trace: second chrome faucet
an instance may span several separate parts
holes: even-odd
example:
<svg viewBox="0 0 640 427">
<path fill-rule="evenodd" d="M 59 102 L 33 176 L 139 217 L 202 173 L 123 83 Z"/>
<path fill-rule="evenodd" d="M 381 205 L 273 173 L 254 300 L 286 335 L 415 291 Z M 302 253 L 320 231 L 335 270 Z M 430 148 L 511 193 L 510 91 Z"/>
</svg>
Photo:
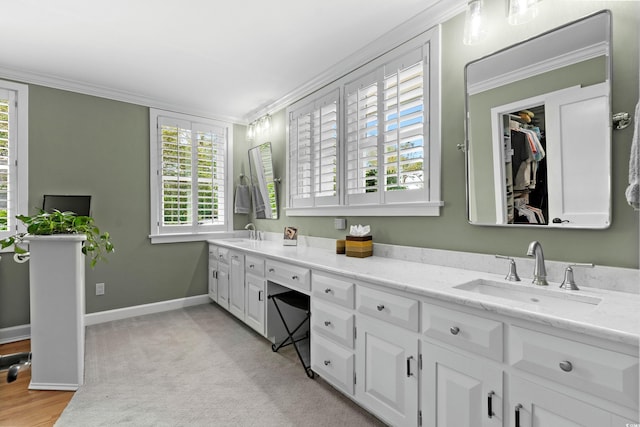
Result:
<svg viewBox="0 0 640 427">
<path fill-rule="evenodd" d="M 527 252 L 527 256 L 535 257 L 535 262 L 534 266 L 533 279 L 532 283 L 536 285 L 543 286 L 548 286 L 548 283 L 546 277 L 547 276 L 545 264 L 544 256 L 541 244 L 537 241 L 532 241 L 529 245 Z"/>
</svg>

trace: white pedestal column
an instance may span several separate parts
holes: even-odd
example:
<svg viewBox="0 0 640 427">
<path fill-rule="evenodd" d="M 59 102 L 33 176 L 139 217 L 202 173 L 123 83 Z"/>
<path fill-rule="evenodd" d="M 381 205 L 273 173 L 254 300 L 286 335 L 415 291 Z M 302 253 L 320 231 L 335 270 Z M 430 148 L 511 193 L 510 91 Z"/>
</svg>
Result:
<svg viewBox="0 0 640 427">
<path fill-rule="evenodd" d="M 85 260 L 81 251 L 82 243 L 87 238 L 83 235 L 55 235 L 51 236 L 28 236 L 30 257 L 29 263 L 30 281 L 30 315 L 32 360 L 30 389 L 51 390 L 77 390 L 84 381 L 84 352 L 85 330 L 84 322 L 85 308 Z"/>
</svg>

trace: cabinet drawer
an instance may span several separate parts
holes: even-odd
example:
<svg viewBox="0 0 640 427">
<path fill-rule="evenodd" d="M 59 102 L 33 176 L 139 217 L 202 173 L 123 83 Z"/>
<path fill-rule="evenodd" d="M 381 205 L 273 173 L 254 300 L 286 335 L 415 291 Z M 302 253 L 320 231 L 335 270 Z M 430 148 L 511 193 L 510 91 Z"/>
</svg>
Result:
<svg viewBox="0 0 640 427">
<path fill-rule="evenodd" d="M 308 269 L 288 264 L 275 261 L 266 261 L 267 279 L 293 289 L 300 289 L 310 291 L 310 270 Z"/>
<path fill-rule="evenodd" d="M 566 385 L 633 408 L 638 408 L 638 358 L 571 340 L 562 338 L 514 326 L 510 328 L 509 341 L 509 363 L 515 367 Z"/>
<path fill-rule="evenodd" d="M 245 268 L 246 272 L 254 274 L 264 278 L 264 269 L 265 263 L 264 259 L 257 257 L 246 255 L 245 258 Z"/>
<path fill-rule="evenodd" d="M 338 343 L 350 348 L 354 348 L 354 315 L 348 311 L 340 309 L 331 305 L 314 300 L 312 307 L 312 315 L 311 319 L 313 331 L 323 335 Z"/>
<path fill-rule="evenodd" d="M 219 262 L 224 262 L 222 263 L 229 264 L 230 262 L 230 256 L 229 249 L 223 248 L 218 248 L 217 251 L 217 258 Z"/>
<path fill-rule="evenodd" d="M 356 303 L 358 311 L 362 313 L 403 327 L 417 332 L 419 329 L 419 322 L 418 318 L 419 308 L 419 303 L 415 300 L 381 291 L 359 286 L 357 292 Z"/>
<path fill-rule="evenodd" d="M 423 303 L 423 334 L 477 354 L 499 361 L 503 361 L 503 326 L 501 322 L 427 303 Z"/>
<path fill-rule="evenodd" d="M 312 276 L 312 291 L 313 295 L 340 305 L 351 309 L 354 307 L 355 291 L 355 285 L 354 283 L 314 272 Z"/>
<path fill-rule="evenodd" d="M 354 394 L 354 353 L 346 350 L 335 344 L 317 335 L 312 335 L 311 344 L 311 368 L 321 376 L 337 387 L 352 395 Z"/>
</svg>

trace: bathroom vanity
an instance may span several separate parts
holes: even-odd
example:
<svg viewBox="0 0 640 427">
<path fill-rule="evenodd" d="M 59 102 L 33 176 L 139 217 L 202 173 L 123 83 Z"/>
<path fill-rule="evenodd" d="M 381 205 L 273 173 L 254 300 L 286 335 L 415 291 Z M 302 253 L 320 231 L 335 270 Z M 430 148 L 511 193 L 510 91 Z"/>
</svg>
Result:
<svg viewBox="0 0 640 427">
<path fill-rule="evenodd" d="M 504 275 L 470 270 L 375 255 L 364 259 L 345 257 L 328 248 L 307 246 L 285 247 L 278 241 L 258 241 L 246 239 L 210 240 L 209 296 L 273 343 L 281 337 L 280 319 L 271 316 L 266 295 L 281 288 L 294 290 L 311 296 L 311 368 L 319 376 L 385 422 L 397 426 L 570 426 L 616 427 L 638 422 L 638 348 L 640 333 L 639 294 L 620 292 L 582 285 L 580 291 L 563 291 L 551 277 L 549 287 L 533 286 L 528 266 L 519 266 L 522 282 L 506 282 Z"/>
</svg>

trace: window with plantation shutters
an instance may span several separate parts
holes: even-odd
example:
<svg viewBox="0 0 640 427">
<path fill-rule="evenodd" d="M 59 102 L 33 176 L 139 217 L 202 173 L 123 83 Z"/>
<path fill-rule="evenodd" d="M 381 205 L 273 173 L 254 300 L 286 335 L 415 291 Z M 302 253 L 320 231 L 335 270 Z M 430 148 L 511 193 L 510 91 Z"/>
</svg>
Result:
<svg viewBox="0 0 640 427">
<path fill-rule="evenodd" d="M 152 222 L 152 231 L 159 235 L 166 234 L 194 234 L 230 230 L 227 211 L 229 194 L 226 184 L 228 140 L 231 126 L 227 123 L 200 119 L 152 109 L 155 127 L 152 155 L 152 170 L 155 174 L 152 178 Z"/>
<path fill-rule="evenodd" d="M 338 103 L 338 91 L 334 92 L 300 108 L 290 113 L 289 162 L 289 204 L 293 207 L 308 207 L 334 205 L 338 205 L 338 116 L 339 112 Z"/>
<path fill-rule="evenodd" d="M 28 128 L 27 122 L 28 116 L 28 86 L 0 80 L 0 238 L 5 238 L 19 231 L 21 226 L 16 220 L 16 214 L 29 214 L 27 206 L 28 193 L 27 168 L 28 138 L 27 134 Z"/>
<path fill-rule="evenodd" d="M 434 28 L 338 79 L 321 91 L 302 100 L 290 107 L 289 159 L 291 170 L 289 177 L 289 216 L 337 215 L 372 216 L 438 216 L 442 205 L 440 200 L 439 59 L 439 28 Z M 329 92 L 337 92 L 336 110 L 327 110 L 328 117 L 319 105 Z M 335 146 L 335 169 L 320 161 L 324 156 L 322 145 L 324 140 L 331 149 L 325 152 L 331 157 Z M 325 134 L 318 121 L 332 124 L 327 128 L 338 131 L 325 141 L 320 135 Z M 318 203 L 319 195 L 335 196 L 331 204 Z M 329 185 L 334 178 L 336 185 Z"/>
</svg>

